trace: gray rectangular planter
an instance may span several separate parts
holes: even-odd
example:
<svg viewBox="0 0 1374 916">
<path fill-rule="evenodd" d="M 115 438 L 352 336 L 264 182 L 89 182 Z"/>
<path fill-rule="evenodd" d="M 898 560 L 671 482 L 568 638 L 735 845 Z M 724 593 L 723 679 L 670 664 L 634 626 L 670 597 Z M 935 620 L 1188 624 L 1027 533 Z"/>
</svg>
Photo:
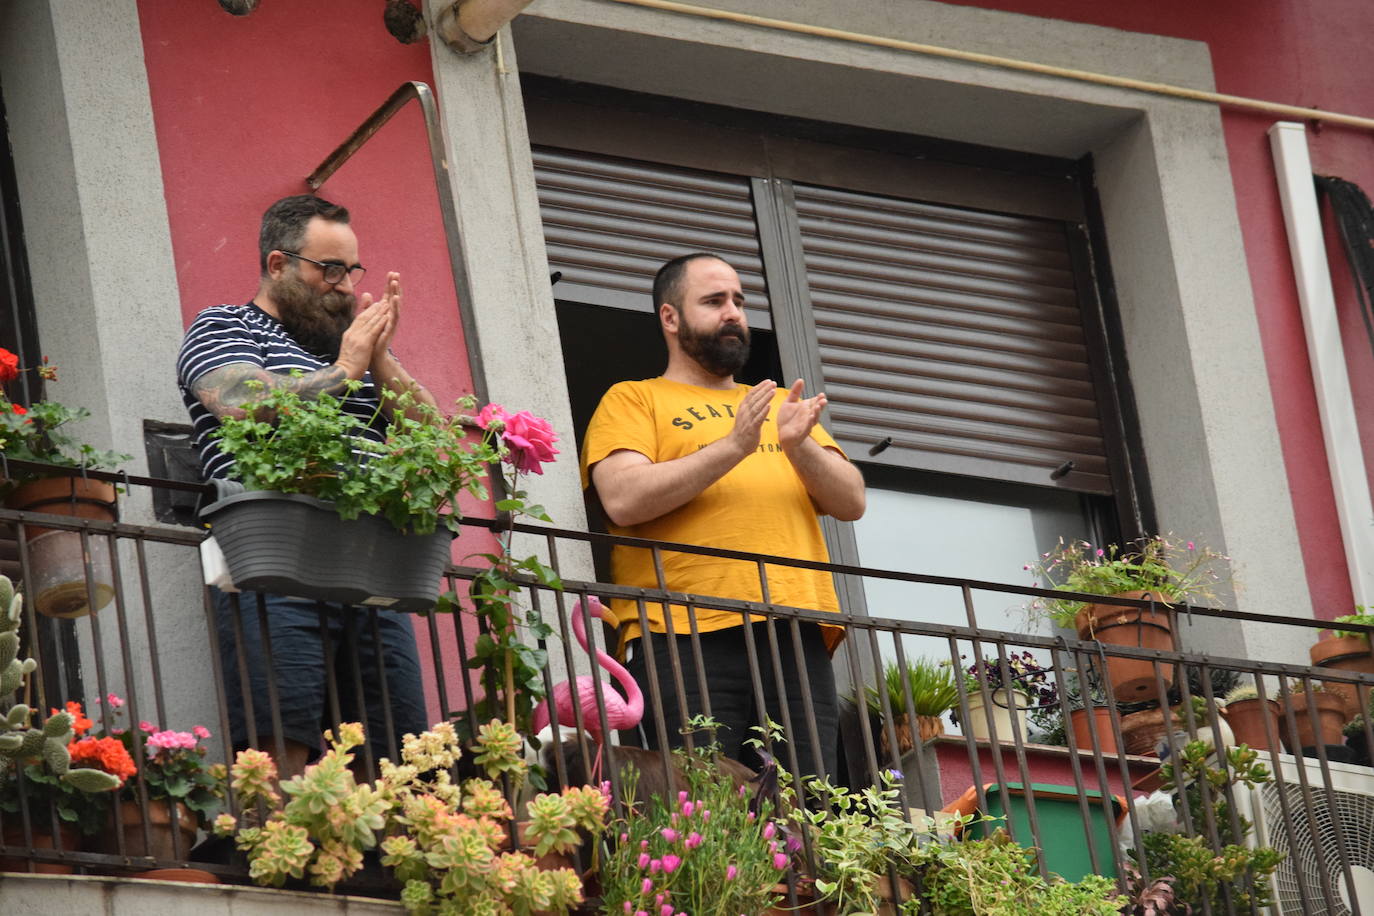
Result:
<svg viewBox="0 0 1374 916">
<path fill-rule="evenodd" d="M 308 496 L 267 491 L 248 491 L 229 496 L 204 507 L 200 513 L 223 551 L 236 588 L 339 603 L 369 605 L 413 612 L 428 611 L 436 602 L 443 573 L 449 563 L 453 534 L 443 527 L 426 536 L 401 533 L 383 516 L 362 516 L 349 522 L 339 518 L 331 504 Z"/>
</svg>

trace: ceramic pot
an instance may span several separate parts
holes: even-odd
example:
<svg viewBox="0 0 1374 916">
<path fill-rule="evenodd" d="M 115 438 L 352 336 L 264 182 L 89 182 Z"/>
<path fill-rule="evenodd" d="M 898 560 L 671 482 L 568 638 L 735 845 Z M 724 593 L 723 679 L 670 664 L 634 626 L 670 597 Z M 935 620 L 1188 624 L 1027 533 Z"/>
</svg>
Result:
<svg viewBox="0 0 1374 916">
<path fill-rule="evenodd" d="M 1102 755 L 1114 755 L 1118 753 L 1118 747 L 1112 727 L 1112 708 L 1104 706 L 1073 709 L 1070 714 L 1076 747 L 1083 750 L 1093 750 L 1093 733 L 1089 729 L 1089 715 L 1091 712 L 1092 726 L 1096 732 L 1096 745 Z"/>
<path fill-rule="evenodd" d="M 1271 733 L 1278 742 L 1282 734 L 1280 719 L 1282 707 L 1276 700 L 1268 699 L 1262 703 L 1257 696 L 1227 703 L 1222 712 L 1233 732 L 1237 743 L 1247 745 L 1253 749 L 1264 751 L 1273 749 L 1268 737 Z M 1266 720 L 1270 723 L 1267 727 Z"/>
<path fill-rule="evenodd" d="M 1080 611 L 1074 621 L 1078 636 L 1081 640 L 1097 640 L 1107 644 L 1168 651 L 1175 649 L 1168 611 L 1161 604 L 1152 609 L 1102 604 L 1090 604 Z M 1159 700 L 1155 665 L 1152 661 L 1108 656 L 1105 675 L 1113 696 L 1119 702 L 1128 703 Z M 1173 684 L 1176 674 L 1174 664 L 1163 664 L 1158 667 L 1166 689 Z M 1147 600 L 1152 593 L 1141 591 L 1131 591 L 1110 596 L 1124 599 Z"/>
<path fill-rule="evenodd" d="M 14 857 L 0 857 L 0 871 L 61 875 L 74 874 L 75 866 L 63 863 L 47 862 L 34 862 L 30 870 L 29 859 Z M 16 817 L 11 817 L 0 836 L 7 847 L 27 847 L 22 824 Z M 32 823 L 32 849 L 54 849 L 59 847 L 48 827 Z M 80 843 L 80 836 L 76 829 L 63 823 L 59 829 L 60 848 L 69 852 L 78 850 Z"/>
<path fill-rule="evenodd" d="M 36 610 L 47 616 L 70 619 L 84 616 L 105 606 L 114 596 L 109 539 L 99 535 L 88 535 L 84 542 L 80 532 L 33 525 L 25 527 L 27 560 L 25 588 Z M 58 477 L 35 480 L 18 487 L 4 502 L 11 509 L 109 521 L 117 520 L 116 490 L 112 484 L 83 478 Z M 89 565 L 91 579 L 86 578 Z"/>
<path fill-rule="evenodd" d="M 1334 746 L 1344 745 L 1342 730 L 1346 720 L 1344 698 L 1339 694 L 1316 690 L 1313 695 L 1315 705 L 1308 707 L 1305 690 L 1291 695 L 1289 702 L 1296 721 L 1297 731 L 1297 747 L 1293 746 L 1286 720 L 1282 731 L 1283 742 L 1288 751 L 1296 755 L 1302 755 L 1302 748 L 1313 747 L 1319 744 Z"/>
<path fill-rule="evenodd" d="M 1308 649 L 1312 665 L 1354 672 L 1374 674 L 1374 658 L 1369 641 L 1365 636 L 1341 637 L 1333 635 L 1329 638 L 1322 638 Z M 1323 681 L 1326 692 L 1334 693 L 1342 697 L 1347 718 L 1352 718 L 1362 711 L 1356 684 Z"/>
<path fill-rule="evenodd" d="M 1014 738 L 1012 722 L 1014 713 L 1023 742 L 1026 736 L 1025 711 L 1029 704 L 1028 696 L 1018 691 L 1000 688 L 989 691 L 993 706 L 985 710 L 981 691 L 971 691 L 968 696 L 969 721 L 966 725 L 966 732 L 976 739 L 991 740 L 990 720 L 995 726 L 999 742 L 1012 742 Z"/>
<path fill-rule="evenodd" d="M 147 836 L 145 840 L 143 811 L 137 801 L 121 801 L 119 807 L 122 822 L 123 854 L 130 857 L 151 857 L 163 861 L 185 861 L 195 841 L 197 830 L 195 815 L 181 802 L 176 803 L 177 824 L 173 828 L 170 804 L 164 798 L 148 802 Z M 113 855 L 120 854 L 114 821 L 112 816 L 110 828 L 102 838 L 101 851 Z"/>
</svg>

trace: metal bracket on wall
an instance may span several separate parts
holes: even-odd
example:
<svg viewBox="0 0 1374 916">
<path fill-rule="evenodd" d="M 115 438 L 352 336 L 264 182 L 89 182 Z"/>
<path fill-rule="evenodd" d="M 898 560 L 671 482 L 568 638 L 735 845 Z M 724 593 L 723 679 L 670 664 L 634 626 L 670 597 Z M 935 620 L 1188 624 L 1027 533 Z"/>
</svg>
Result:
<svg viewBox="0 0 1374 916">
<path fill-rule="evenodd" d="M 312 191 L 318 191 L 330 177 L 382 129 L 391 118 L 411 101 L 418 102 L 423 118 L 442 220 L 474 393 L 480 403 L 489 401 L 477 323 L 470 307 L 473 299 L 465 259 L 465 251 L 448 170 L 449 157 L 432 89 L 424 82 L 410 81 L 400 86 L 306 177 L 305 181 Z M 495 473 L 490 476 L 494 497 L 498 499 L 504 495 L 502 475 Z"/>
<path fill-rule="evenodd" d="M 469 307 L 472 298 L 465 258 L 465 250 L 459 225 L 448 170 L 449 157 L 432 89 L 424 82 L 410 81 L 400 86 L 305 178 L 312 191 L 318 191 L 330 177 L 369 141 L 395 114 L 412 101 L 418 102 L 423 117 L 447 246 L 475 396 L 484 404 L 488 399 L 477 325 Z"/>
</svg>

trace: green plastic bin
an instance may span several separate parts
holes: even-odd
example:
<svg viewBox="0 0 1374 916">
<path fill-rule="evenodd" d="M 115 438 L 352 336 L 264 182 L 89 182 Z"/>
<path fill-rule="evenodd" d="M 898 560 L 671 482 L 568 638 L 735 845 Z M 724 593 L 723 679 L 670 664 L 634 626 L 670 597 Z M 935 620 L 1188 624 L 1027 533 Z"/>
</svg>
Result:
<svg viewBox="0 0 1374 916">
<path fill-rule="evenodd" d="M 1118 825 L 1125 809 L 1120 799 L 1114 796 L 1104 797 L 1100 790 L 1083 790 L 1088 806 L 1089 819 L 1086 830 L 1079 804 L 1079 792 L 1071 786 L 1032 783 L 1031 787 L 1040 832 L 1042 855 L 1047 870 L 1073 883 L 1092 873 L 1115 879 L 1117 875 L 1111 841 L 1112 835 L 1106 819 L 1110 816 Z M 975 836 L 986 836 L 1007 823 L 1018 843 L 1027 847 L 1033 846 L 1025 789 L 1022 783 L 1007 783 L 1004 787 L 992 783 L 984 789 L 987 804 L 986 815 L 1007 819 L 1002 822 L 978 821 L 969 828 Z M 1094 870 L 1090 849 L 1096 849 L 1099 869 Z"/>
</svg>

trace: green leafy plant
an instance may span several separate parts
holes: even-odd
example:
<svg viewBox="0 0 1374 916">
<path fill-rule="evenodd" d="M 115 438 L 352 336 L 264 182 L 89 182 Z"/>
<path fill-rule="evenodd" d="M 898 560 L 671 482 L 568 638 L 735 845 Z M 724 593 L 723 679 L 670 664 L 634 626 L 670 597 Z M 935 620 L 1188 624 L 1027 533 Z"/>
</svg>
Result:
<svg viewBox="0 0 1374 916">
<path fill-rule="evenodd" d="M 493 441 L 502 461 L 505 497 L 497 501 L 496 508 L 511 522 L 498 535 L 498 552 L 478 555 L 487 565 L 473 579 L 468 590 L 468 603 L 481 631 L 467 666 L 481 671 L 482 697 L 473 704 L 472 717 L 478 721 L 500 717 L 523 734 L 529 734 L 534 707 L 545 696 L 544 671 L 548 662 L 547 651 L 539 646 L 554 633 L 535 608 L 521 606 L 518 596 L 526 583 L 561 591 L 561 578 L 535 555 L 516 560 L 511 551 L 514 522 L 521 516 L 552 522 L 542 506 L 532 503 L 520 483 L 527 472 L 542 473 L 541 464 L 552 460 L 558 451 L 552 447 L 557 438 L 547 422 L 523 411 L 510 415 L 500 405 L 487 404 L 475 421 Z M 440 595 L 434 613 L 466 612 L 458 595 L 451 592 Z"/>
<path fill-rule="evenodd" d="M 890 769 L 880 772 L 880 785 L 854 790 L 837 787 L 818 777 L 807 781 L 806 791 L 816 804 L 797 815 L 809 831 L 816 860 L 815 888 L 822 899 L 832 904 L 839 915 L 876 913 L 883 900 L 881 880 L 893 868 L 901 876 L 914 875 L 920 832 L 907 816 L 900 799 L 901 774 Z"/>
<path fill-rule="evenodd" d="M 1091 874 L 1078 882 L 1067 882 L 1053 875 L 1048 881 L 1039 875 L 1036 849 L 1019 846 L 1000 829 L 988 838 L 957 841 L 943 839 L 924 844 L 915 857 L 922 874 L 922 893 L 937 916 L 962 916 L 1052 914 L 1067 916 L 1117 916 L 1124 901 L 1112 880 Z M 919 902 L 905 910 L 913 915 L 919 911 Z"/>
<path fill-rule="evenodd" d="M 364 438 L 363 431 L 377 421 L 377 415 L 365 421 L 345 411 L 343 399 L 325 393 L 309 399 L 283 387 L 264 391 L 261 383 L 251 383 L 263 394 L 244 418 L 224 418 L 215 434 L 221 450 L 235 460 L 236 474 L 247 489 L 305 494 L 332 503 L 341 518 L 352 519 L 362 515 L 382 515 L 400 530 L 422 534 L 432 533 L 440 522 L 456 533 L 461 517 L 459 501 L 463 494 L 485 499 L 487 465 L 500 456 L 492 435 L 472 435 L 473 419 L 462 414 L 475 406 L 471 397 L 458 402 L 459 412 L 449 417 L 405 394 L 386 392 L 378 410 L 389 414 L 382 444 Z M 354 380 L 345 387 L 350 395 L 362 384 Z"/>
<path fill-rule="evenodd" d="M 654 796 L 644 805 L 628 805 L 624 817 L 613 823 L 611 831 L 620 839 L 600 869 L 604 913 L 690 913 L 694 916 L 734 916 L 741 913 L 762 913 L 778 899 L 774 887 L 782 878 L 800 842 L 788 836 L 775 817 L 771 799 L 721 778 L 714 763 L 719 746 L 700 741 L 693 750 L 675 749 L 673 757 L 688 786 L 674 800 Z M 637 774 L 629 767 L 625 797 L 633 798 Z M 688 728 L 710 727 L 699 719 Z"/>
<path fill-rule="evenodd" d="M 110 468 L 132 459 L 130 455 L 107 450 L 100 450 L 78 440 L 71 430 L 71 425 L 90 417 L 89 409 L 68 407 L 56 401 L 42 400 L 25 407 L 13 402 L 0 392 L 0 451 L 6 458 L 51 464 L 65 467 Z M 0 347 L 0 385 L 7 385 L 28 370 L 44 381 L 57 381 L 57 369 L 45 360 L 37 367 L 19 368 L 17 355 Z M 7 488 L 44 476 L 40 473 L 14 470 L 3 485 Z"/>
<path fill-rule="evenodd" d="M 531 851 L 502 851 L 513 809 L 491 779 L 455 780 L 454 767 L 462 754 L 456 731 L 450 723 L 441 723 L 419 735 L 405 735 L 399 764 L 383 758 L 378 779 L 372 784 L 356 782 L 351 769 L 352 750 L 364 742 L 362 726 L 352 722 L 325 736 L 330 749 L 301 775 L 280 784 L 286 803 L 274 787 L 277 773 L 270 756 L 256 750 L 241 751 L 232 769 L 233 785 L 243 804 L 263 803 L 271 812 L 262 826 L 241 826 L 227 813 L 215 819 L 216 833 L 236 836 L 236 843 L 248 856 L 251 876 L 258 884 L 281 886 L 289 876 L 331 888 L 361 868 L 364 851 L 380 847 L 381 862 L 402 884 L 401 902 L 411 914 L 564 912 L 582 901 L 581 880 L 570 868 L 541 869 L 535 859 L 541 855 L 572 852 L 581 842 L 578 830 L 597 837 L 604 829 L 609 800 L 600 789 L 584 786 L 536 796 L 525 806 L 530 820 L 525 836 Z M 519 738 L 503 723 L 493 722 L 479 733 L 477 760 L 492 778 L 521 770 Z"/>
<path fill-rule="evenodd" d="M 870 685 L 864 688 L 865 702 L 871 715 L 882 716 L 882 692 L 886 693 L 892 715 L 940 716 L 958 704 L 958 691 L 952 670 L 948 664 L 924 659 L 920 659 L 908 664 L 905 671 L 895 662 L 889 663 L 884 669 L 881 688 Z M 908 709 L 908 688 L 914 704 Z"/>
<path fill-rule="evenodd" d="M 91 723 L 83 714 L 79 703 L 69 702 L 63 711 L 54 710 L 40 726 L 31 725 L 33 710 L 25 703 L 14 703 L 0 718 L 0 811 L 17 816 L 25 805 L 31 817 L 44 820 L 53 809 L 61 821 L 75 825 L 88 835 L 98 832 L 105 823 L 111 791 L 118 789 L 129 773 L 123 761 L 112 759 L 113 766 L 72 766 L 72 748 Z M 7 576 L 0 575 L 0 699 L 8 698 L 25 685 L 28 677 L 37 667 L 34 658 L 19 658 L 22 599 Z M 89 744 L 81 748 L 83 759 L 94 750 L 94 763 L 108 758 L 109 747 Z"/>
<path fill-rule="evenodd" d="M 1367 612 L 1366 608 L 1361 605 L 1356 605 L 1354 613 L 1333 618 L 1332 623 L 1342 623 L 1366 626 L 1374 626 L 1374 613 Z M 1368 639 L 1368 632 L 1333 629 L 1332 631 L 1335 636 L 1341 638 L 1363 638 Z"/>
<path fill-rule="evenodd" d="M 1150 592 L 1157 600 L 1169 604 L 1186 600 L 1193 603 L 1214 602 L 1221 576 L 1218 571 L 1230 558 L 1204 547 L 1199 549 L 1192 541 L 1181 541 L 1171 535 L 1157 535 L 1136 540 L 1124 548 L 1117 545 L 1097 547 L 1086 541 L 1060 539 L 1056 548 L 1043 554 L 1035 562 L 1024 566 L 1037 576 L 1036 587 L 1106 596 L 1133 591 Z M 1030 605 L 1032 613 L 1045 613 L 1059 626 L 1073 627 L 1076 615 L 1087 605 L 1081 601 L 1035 598 Z"/>
<path fill-rule="evenodd" d="M 1227 791 L 1241 786 L 1252 789 L 1273 780 L 1267 768 L 1258 761 L 1258 753 L 1244 744 L 1226 749 L 1225 767 L 1212 767 L 1207 762 L 1214 749 L 1204 741 L 1191 741 L 1182 749 L 1177 762 L 1161 766 L 1162 789 L 1175 795 L 1175 808 L 1189 813 L 1193 834 L 1147 833 L 1142 842 L 1149 875 L 1173 877 L 1173 892 L 1178 903 L 1198 908 L 1209 904 L 1213 912 L 1226 912 L 1226 897 L 1237 912 L 1249 911 L 1251 906 L 1262 909 L 1271 903 L 1269 878 L 1283 859 L 1283 854 L 1270 847 L 1251 847 L 1245 843 L 1253 824 L 1237 814 L 1238 833 L 1232 825 Z M 1203 834 L 1208 812 L 1216 825 L 1218 848 L 1214 848 Z M 1205 802 L 1199 785 L 1206 784 L 1211 798 Z"/>
</svg>

